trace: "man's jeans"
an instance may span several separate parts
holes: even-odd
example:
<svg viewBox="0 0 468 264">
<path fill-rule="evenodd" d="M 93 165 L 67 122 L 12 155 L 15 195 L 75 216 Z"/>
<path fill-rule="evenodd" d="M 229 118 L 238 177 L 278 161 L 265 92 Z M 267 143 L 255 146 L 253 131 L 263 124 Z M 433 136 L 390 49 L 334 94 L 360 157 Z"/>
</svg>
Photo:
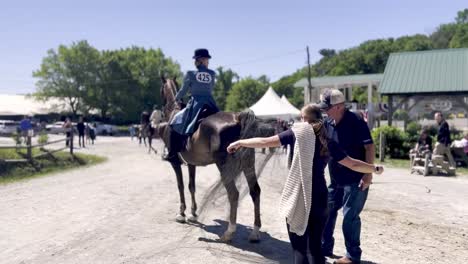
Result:
<svg viewBox="0 0 468 264">
<path fill-rule="evenodd" d="M 354 261 L 360 261 L 362 252 L 360 245 L 361 220 L 359 216 L 365 204 L 369 189 L 363 191 L 358 187 L 358 183 L 339 186 L 333 185 L 328 186 L 328 198 L 329 216 L 324 230 L 322 242 L 322 248 L 325 255 L 330 255 L 333 253 L 334 241 L 333 232 L 334 232 L 338 211 L 339 209 L 343 208 L 343 226 L 342 226 L 346 249 L 346 256 Z"/>
</svg>

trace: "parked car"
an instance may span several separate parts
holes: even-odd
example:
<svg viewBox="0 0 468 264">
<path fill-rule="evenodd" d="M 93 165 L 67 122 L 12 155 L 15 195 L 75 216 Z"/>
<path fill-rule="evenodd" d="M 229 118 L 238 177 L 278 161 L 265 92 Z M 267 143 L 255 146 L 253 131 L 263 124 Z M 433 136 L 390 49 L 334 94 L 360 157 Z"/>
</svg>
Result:
<svg viewBox="0 0 468 264">
<path fill-rule="evenodd" d="M 48 124 L 46 125 L 46 129 L 47 133 L 56 134 L 64 133 L 65 132 L 63 126 L 64 122 L 59 121 L 52 124 Z"/>
<path fill-rule="evenodd" d="M 17 130 L 19 126 L 19 122 L 14 121 L 10 120 L 0 120 L 0 135 L 7 136 L 9 136 L 17 132 Z"/>
<path fill-rule="evenodd" d="M 96 126 L 96 134 L 101 135 L 109 135 L 111 136 L 117 133 L 118 131 L 118 130 L 117 126 L 108 124 L 106 124 L 99 122 L 95 122 Z"/>
<path fill-rule="evenodd" d="M 46 125 L 46 129 L 47 133 L 54 134 L 64 134 L 65 132 L 65 128 L 63 128 L 63 126 L 65 122 L 61 121 L 59 121 L 52 124 Z"/>
</svg>

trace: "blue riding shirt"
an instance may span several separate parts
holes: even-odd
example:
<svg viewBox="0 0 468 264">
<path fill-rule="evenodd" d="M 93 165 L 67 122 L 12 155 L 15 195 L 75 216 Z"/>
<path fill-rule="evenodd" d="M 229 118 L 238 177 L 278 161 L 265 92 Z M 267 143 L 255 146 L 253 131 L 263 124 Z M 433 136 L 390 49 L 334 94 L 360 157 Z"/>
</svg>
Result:
<svg viewBox="0 0 468 264">
<path fill-rule="evenodd" d="M 183 98 L 190 90 L 191 98 L 186 107 L 181 111 L 176 114 L 171 122 L 171 127 L 178 133 L 184 135 L 189 135 L 194 132 L 199 115 L 204 108 L 209 108 L 212 113 L 220 111 L 212 95 L 215 82 L 215 72 L 203 65 L 199 65 L 197 71 L 188 71 L 185 76 L 183 86 L 176 96 L 176 100 Z"/>
</svg>

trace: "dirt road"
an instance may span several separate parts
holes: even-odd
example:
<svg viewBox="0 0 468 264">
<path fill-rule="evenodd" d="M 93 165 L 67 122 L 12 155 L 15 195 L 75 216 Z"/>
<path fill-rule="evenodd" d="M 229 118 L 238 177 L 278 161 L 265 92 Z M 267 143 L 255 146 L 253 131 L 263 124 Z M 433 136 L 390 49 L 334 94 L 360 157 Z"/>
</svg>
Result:
<svg viewBox="0 0 468 264">
<path fill-rule="evenodd" d="M 274 156 L 261 176 L 260 183 L 262 189 L 261 208 L 263 225 L 261 243 L 249 244 L 247 238 L 253 222 L 253 207 L 250 197 L 245 197 L 240 204 L 238 216 L 238 230 L 231 244 L 224 244 L 217 241 L 226 227 L 227 203 L 224 196 L 210 204 L 200 217 L 200 224 L 177 224 L 174 219 L 179 207 L 176 180 L 169 164 L 161 161 L 159 155 L 149 154 L 135 142 L 131 142 L 129 138 L 110 138 L 100 137 L 95 145 L 79 151 L 107 156 L 108 162 L 93 167 L 75 170 L 12 184 L 0 186 L 0 263 L 200 263 L 290 263 L 290 250 L 284 220 L 279 217 L 277 205 L 286 173 L 285 155 L 279 154 Z M 362 245 L 364 263 L 462 263 L 468 259 L 468 177 L 448 178 L 409 175 L 409 170 L 387 169 L 384 176 L 376 176 L 365 210 L 361 216 L 363 220 Z M 219 178 L 215 166 L 208 166 L 197 170 L 197 196 L 200 203 L 205 191 Z M 336 255 L 345 253 L 339 222 L 336 231 Z"/>
</svg>

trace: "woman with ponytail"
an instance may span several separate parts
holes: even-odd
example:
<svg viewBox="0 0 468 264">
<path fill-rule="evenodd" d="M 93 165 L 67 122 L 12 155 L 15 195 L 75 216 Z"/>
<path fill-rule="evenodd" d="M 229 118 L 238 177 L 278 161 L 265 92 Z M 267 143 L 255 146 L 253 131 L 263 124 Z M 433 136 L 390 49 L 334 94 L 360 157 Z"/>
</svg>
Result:
<svg viewBox="0 0 468 264">
<path fill-rule="evenodd" d="M 301 114 L 302 122 L 296 124 L 290 129 L 272 137 L 244 139 L 231 143 L 226 150 L 231 154 L 242 147 L 255 148 L 277 147 L 288 144 L 293 144 L 293 160 L 284 186 L 280 204 L 280 212 L 286 219 L 288 232 L 294 256 L 294 263 L 325 263 L 325 258 L 321 249 L 321 240 L 324 227 L 327 217 L 327 199 L 328 193 L 325 179 L 324 170 L 330 157 L 338 161 L 342 165 L 356 171 L 364 173 L 375 173 L 379 174 L 383 172 L 383 168 L 350 157 L 343 152 L 336 141 L 330 137 L 322 118 L 320 107 L 314 103 L 302 107 Z"/>
</svg>

